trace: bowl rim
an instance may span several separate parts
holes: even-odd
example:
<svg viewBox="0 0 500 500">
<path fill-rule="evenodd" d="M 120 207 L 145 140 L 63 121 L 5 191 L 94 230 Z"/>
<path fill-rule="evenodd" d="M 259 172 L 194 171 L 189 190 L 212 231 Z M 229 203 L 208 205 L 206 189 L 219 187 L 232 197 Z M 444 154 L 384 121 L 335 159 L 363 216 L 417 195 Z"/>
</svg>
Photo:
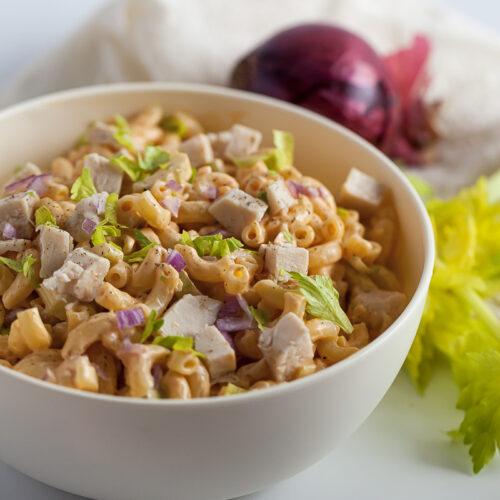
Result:
<svg viewBox="0 0 500 500">
<path fill-rule="evenodd" d="M 398 179 L 415 205 L 423 229 L 424 247 L 424 264 L 417 288 L 403 311 L 390 327 L 378 337 L 357 352 L 324 370 L 288 383 L 273 386 L 264 390 L 252 391 L 234 395 L 235 397 L 218 397 L 196 398 L 186 400 L 130 398 L 88 392 L 48 383 L 0 365 L 0 374 L 14 377 L 20 381 L 34 385 L 49 391 L 55 391 L 67 396 L 94 400 L 96 403 L 126 405 L 152 405 L 159 408 L 194 408 L 200 406 L 218 406 L 250 403 L 255 399 L 272 398 L 292 393 L 326 378 L 335 377 L 336 373 L 346 370 L 353 364 L 358 363 L 372 351 L 386 343 L 396 334 L 421 300 L 425 300 L 426 291 L 430 283 L 434 265 L 435 249 L 433 229 L 424 204 L 404 174 L 390 159 L 374 146 L 347 128 L 319 114 L 277 99 L 241 90 L 206 84 L 175 82 L 129 82 L 86 86 L 52 93 L 27 100 L 0 110 L 0 121 L 34 108 L 48 106 L 52 103 L 109 94 L 145 93 L 162 91 L 167 92 L 179 92 L 236 98 L 241 100 L 253 102 L 294 113 L 325 126 L 346 137 L 378 158 Z"/>
</svg>

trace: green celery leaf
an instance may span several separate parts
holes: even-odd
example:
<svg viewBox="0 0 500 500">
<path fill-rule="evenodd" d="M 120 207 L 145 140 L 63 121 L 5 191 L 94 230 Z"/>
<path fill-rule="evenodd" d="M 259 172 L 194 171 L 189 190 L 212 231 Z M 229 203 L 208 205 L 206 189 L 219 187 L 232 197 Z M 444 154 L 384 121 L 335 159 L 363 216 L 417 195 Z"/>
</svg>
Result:
<svg viewBox="0 0 500 500">
<path fill-rule="evenodd" d="M 56 221 L 55 217 L 53 216 L 51 212 L 46 206 L 42 205 L 35 212 L 35 223 L 36 227 L 43 225 L 51 226 L 56 228 L 58 227 Z"/>
<path fill-rule="evenodd" d="M 233 237 L 223 239 L 221 234 L 203 236 L 199 236 L 193 239 L 192 239 L 187 231 L 184 230 L 178 243 L 194 247 L 200 257 L 207 256 L 212 256 L 220 258 L 231 253 L 237 249 L 243 247 L 242 242 Z"/>
<path fill-rule="evenodd" d="M 268 323 L 269 323 L 271 319 L 271 315 L 268 311 L 260 309 L 254 308 L 253 306 L 249 306 L 249 308 L 253 317 L 257 323 L 258 327 L 261 331 L 264 331 L 264 326 Z"/>
<path fill-rule="evenodd" d="M 249 391 L 236 385 L 232 383 L 228 383 L 224 391 L 224 395 L 226 396 L 238 394 L 247 392 Z"/>
<path fill-rule="evenodd" d="M 16 272 L 21 273 L 31 282 L 34 288 L 38 288 L 39 284 L 38 284 L 33 266 L 36 260 L 30 253 L 20 260 L 11 259 L 4 257 L 0 257 L 0 262 L 4 264 L 12 270 Z"/>
<path fill-rule="evenodd" d="M 96 189 L 92 180 L 91 173 L 90 169 L 86 167 L 82 169 L 82 174 L 76 179 L 71 188 L 71 198 L 76 201 L 79 201 L 83 199 L 91 196 L 98 193 Z"/>
<path fill-rule="evenodd" d="M 271 174 L 274 174 L 293 164 L 294 144 L 294 139 L 292 134 L 288 132 L 279 130 L 273 130 L 273 140 L 275 148 L 266 153 L 254 155 L 246 157 L 232 158 L 233 163 L 237 166 L 242 168 L 251 166 L 259 161 L 263 161 L 268 168 Z"/>
<path fill-rule="evenodd" d="M 164 169 L 168 168 L 168 163 L 170 160 L 170 154 L 160 147 L 156 146 L 146 145 L 144 153 L 144 159 L 140 153 L 138 155 L 138 161 L 139 167 L 143 170 L 148 172 L 153 173 L 160 168 Z"/>
<path fill-rule="evenodd" d="M 288 243 L 293 244 L 294 242 L 293 238 L 290 232 L 286 230 L 282 230 L 283 234 Z"/>
<path fill-rule="evenodd" d="M 164 130 L 175 134 L 180 136 L 181 139 L 185 138 L 187 134 L 188 130 L 186 124 L 179 118 L 173 115 L 166 117 L 162 119 L 160 123 L 160 127 Z"/>
<path fill-rule="evenodd" d="M 169 349 L 172 350 L 188 351 L 192 353 L 201 358 L 206 358 L 203 354 L 199 352 L 194 349 L 194 342 L 193 338 L 189 337 L 179 336 L 159 336 L 154 339 L 153 344 L 160 345 Z"/>
<path fill-rule="evenodd" d="M 490 305 L 500 291 L 500 201 L 498 197 L 500 173 L 488 180 L 480 178 L 475 186 L 463 190 L 455 196 L 445 200 L 435 198 L 427 201 L 426 206 L 434 230 L 436 253 L 436 260 L 422 319 L 405 364 L 410 376 L 419 390 L 423 391 L 431 380 L 433 368 L 437 360 L 443 358 L 448 362 L 460 391 L 457 407 L 466 413 L 458 429 L 451 434 L 460 437 L 469 448 L 474 471 L 478 472 L 493 456 L 498 448 L 500 432 L 500 323 Z"/>
<path fill-rule="evenodd" d="M 134 146 L 130 140 L 127 136 L 132 132 L 127 121 L 124 117 L 120 115 L 115 115 L 115 121 L 116 131 L 113 135 L 119 144 L 133 151 Z"/>
<path fill-rule="evenodd" d="M 139 152 L 137 156 L 137 162 L 120 153 L 118 153 L 109 160 L 115 165 L 122 169 L 131 179 L 134 182 L 142 180 L 154 173 L 159 169 L 165 169 L 169 168 L 170 154 L 158 146 L 146 145 L 144 152 L 144 155 Z"/>
<path fill-rule="evenodd" d="M 124 260 L 128 263 L 135 263 L 142 262 L 151 248 L 158 244 L 152 242 L 139 250 L 128 255 L 124 256 Z"/>
<path fill-rule="evenodd" d="M 307 312 L 313 316 L 330 321 L 338 325 L 347 333 L 351 333 L 354 328 L 346 314 L 342 309 L 339 302 L 339 293 L 334 287 L 331 278 L 326 276 L 318 275 L 311 277 L 295 271 L 288 271 L 291 277 L 297 280 L 301 294 L 307 299 Z"/>
<path fill-rule="evenodd" d="M 139 343 L 144 343 L 150 336 L 153 332 L 157 332 L 164 324 L 163 318 L 157 319 L 157 314 L 155 310 L 152 310 L 146 321 L 144 330 Z"/>
</svg>

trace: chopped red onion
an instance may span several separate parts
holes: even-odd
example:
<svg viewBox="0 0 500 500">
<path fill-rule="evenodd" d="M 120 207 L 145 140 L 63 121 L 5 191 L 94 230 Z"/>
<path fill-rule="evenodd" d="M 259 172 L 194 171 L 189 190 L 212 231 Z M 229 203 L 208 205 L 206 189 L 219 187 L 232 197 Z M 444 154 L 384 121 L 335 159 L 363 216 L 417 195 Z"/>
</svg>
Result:
<svg viewBox="0 0 500 500">
<path fill-rule="evenodd" d="M 330 194 L 327 189 L 323 188 L 325 187 L 320 186 L 319 189 L 319 193 L 322 198 L 327 198 L 331 195 Z"/>
<path fill-rule="evenodd" d="M 3 231 L 3 238 L 6 240 L 16 239 L 17 237 L 17 232 L 15 228 L 8 222 L 6 222 Z"/>
<path fill-rule="evenodd" d="M 254 327 L 253 318 L 249 318 L 245 316 L 246 317 L 231 317 L 221 318 L 216 321 L 216 327 L 222 332 L 236 332 Z"/>
<path fill-rule="evenodd" d="M 31 189 L 35 191 L 39 196 L 43 196 L 47 191 L 46 181 L 50 179 L 53 175 L 49 173 L 48 174 L 44 174 L 35 176 L 32 182 L 29 187 Z"/>
<path fill-rule="evenodd" d="M 209 185 L 206 187 L 205 194 L 208 200 L 213 200 L 217 199 L 219 195 L 219 191 L 217 187 L 212 185 Z"/>
<path fill-rule="evenodd" d="M 317 197 L 321 195 L 319 189 L 314 187 L 295 182 L 291 180 L 287 180 L 286 183 L 289 189 L 292 196 L 296 197 L 300 194 L 302 194 L 313 197 Z"/>
<path fill-rule="evenodd" d="M 101 366 L 96 363 L 91 363 L 93 367 L 94 367 L 99 378 L 100 378 L 105 381 L 109 381 L 110 380 L 109 376 L 105 373 L 101 367 Z"/>
<path fill-rule="evenodd" d="M 136 308 L 127 310 L 117 311 L 116 314 L 119 329 L 121 330 L 143 324 L 145 321 L 145 317 L 142 308 Z"/>
<path fill-rule="evenodd" d="M 179 192 L 182 191 L 183 187 L 179 184 L 173 180 L 169 180 L 165 186 L 166 186 L 166 188 L 170 189 L 173 191 Z"/>
<path fill-rule="evenodd" d="M 181 272 L 186 266 L 186 263 L 182 256 L 177 250 L 173 249 L 168 253 L 166 260 L 166 262 L 174 268 L 177 272 Z"/>
<path fill-rule="evenodd" d="M 236 297 L 238 303 L 245 315 L 253 320 L 253 316 L 245 299 L 243 296 L 238 294 Z"/>
<path fill-rule="evenodd" d="M 236 351 L 236 346 L 234 340 L 231 335 L 227 332 L 219 329 L 222 335 L 226 340 L 234 351 Z"/>
<path fill-rule="evenodd" d="M 220 309 L 218 313 L 218 319 L 223 318 L 235 316 L 240 312 L 241 308 L 237 296 L 227 294 L 224 300 L 224 303 Z"/>
<path fill-rule="evenodd" d="M 11 193 L 13 193 L 22 188 L 26 188 L 27 189 L 31 184 L 35 176 L 31 174 L 31 176 L 25 178 L 14 182 L 14 183 L 8 185 L 4 188 L 6 192 Z"/>
<path fill-rule="evenodd" d="M 92 234 L 95 230 L 97 226 L 97 223 L 91 219 L 87 218 L 83 221 L 81 228 L 88 234 Z"/>
<path fill-rule="evenodd" d="M 179 212 L 180 202 L 179 198 L 173 197 L 168 197 L 164 199 L 163 199 L 161 203 L 163 207 L 167 209 L 171 212 L 174 217 L 177 217 Z"/>
<path fill-rule="evenodd" d="M 223 229 L 217 229 L 213 231 L 208 233 L 207 232 L 207 236 L 220 234 L 223 238 L 227 238 L 231 237 L 231 233 Z"/>
<path fill-rule="evenodd" d="M 45 181 L 52 177 L 52 173 L 45 173 L 47 174 L 32 175 L 8 185 L 4 188 L 7 193 L 14 193 L 19 190 L 24 188 L 25 190 L 32 189 L 37 192 L 38 196 L 42 196 L 47 190 L 46 186 Z"/>
<path fill-rule="evenodd" d="M 93 195 L 94 199 L 94 207 L 95 205 L 97 215 L 101 215 L 105 213 L 106 205 L 106 198 L 97 194 L 98 195 Z"/>
<path fill-rule="evenodd" d="M 293 181 L 289 180 L 287 180 L 286 183 L 287 186 L 290 192 L 290 193 L 293 197 L 297 197 L 298 195 L 298 193 L 296 185 Z"/>
<path fill-rule="evenodd" d="M 155 389 L 159 389 L 161 379 L 163 375 L 163 371 L 159 364 L 155 364 L 154 366 L 153 364 L 152 370 L 151 370 L 154 382 L 154 387 Z"/>
<path fill-rule="evenodd" d="M 17 314 L 23 310 L 22 308 L 18 308 L 18 309 L 11 310 L 6 313 L 4 321 L 7 326 L 8 326 L 17 319 Z"/>
</svg>

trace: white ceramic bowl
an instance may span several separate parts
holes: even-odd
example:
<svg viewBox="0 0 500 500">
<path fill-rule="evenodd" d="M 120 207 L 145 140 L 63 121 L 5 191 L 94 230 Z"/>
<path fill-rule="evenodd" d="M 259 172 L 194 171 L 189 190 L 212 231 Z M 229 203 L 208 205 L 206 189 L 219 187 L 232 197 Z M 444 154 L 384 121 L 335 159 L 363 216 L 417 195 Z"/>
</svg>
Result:
<svg viewBox="0 0 500 500">
<path fill-rule="evenodd" d="M 355 166 L 387 184 L 393 192 L 401 227 L 398 265 L 411 299 L 405 310 L 390 328 L 369 345 L 347 359 L 319 373 L 283 386 L 231 397 L 178 401 L 172 400 L 152 401 L 95 395 L 48 384 L 0 367 L 0 459 L 22 472 L 58 488 L 89 497 L 109 500 L 168 499 L 219 499 L 239 496 L 265 487 L 299 472 L 325 456 L 341 441 L 347 438 L 369 415 L 387 391 L 405 359 L 420 319 L 431 276 L 434 254 L 432 230 L 423 205 L 402 174 L 389 159 L 356 135 L 320 116 L 272 99 L 238 91 L 198 85 L 138 83 L 85 88 L 36 99 L 0 112 L 0 135 L 1 181 L 5 181 L 13 167 L 29 160 L 47 169 L 50 160 L 71 145 L 89 121 L 120 113 L 125 115 L 152 103 L 159 103 L 167 109 L 182 109 L 196 113 L 209 128 L 223 129 L 236 120 L 265 131 L 264 143 L 271 143 L 271 128 L 290 130 L 296 138 L 296 165 L 305 173 L 321 179 L 336 193 L 350 168 Z"/>
</svg>

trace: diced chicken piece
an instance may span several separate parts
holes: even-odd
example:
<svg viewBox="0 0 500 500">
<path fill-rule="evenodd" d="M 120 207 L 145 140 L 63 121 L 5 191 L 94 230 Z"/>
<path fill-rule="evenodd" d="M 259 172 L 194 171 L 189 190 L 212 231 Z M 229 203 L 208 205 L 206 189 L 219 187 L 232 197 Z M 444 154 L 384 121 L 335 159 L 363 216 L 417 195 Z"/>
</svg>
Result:
<svg viewBox="0 0 500 500">
<path fill-rule="evenodd" d="M 209 138 L 215 158 L 224 158 L 226 151 L 228 145 L 232 137 L 231 131 L 223 131 L 221 132 L 215 132 L 217 133 L 212 132 L 207 134 L 208 139 Z"/>
<path fill-rule="evenodd" d="M 291 312 L 283 316 L 273 328 L 265 328 L 259 339 L 258 345 L 276 381 L 283 381 L 290 380 L 299 368 L 313 361 L 313 347 L 308 328 L 305 325 L 296 314 Z"/>
<path fill-rule="evenodd" d="M 266 248 L 265 255 L 265 268 L 279 281 L 286 281 L 290 279 L 289 274 L 285 271 L 296 271 L 305 274 L 308 272 L 309 256 L 307 249 L 293 246 L 289 244 L 283 245 L 268 244 Z"/>
<path fill-rule="evenodd" d="M 233 189 L 213 202 L 208 210 L 224 228 L 236 236 L 240 236 L 243 229 L 252 222 L 260 221 L 268 208 L 267 204 L 239 189 Z"/>
<path fill-rule="evenodd" d="M 21 239 L 28 239 L 32 238 L 35 228 L 32 220 L 35 204 L 39 199 L 38 195 L 34 192 L 30 191 L 16 194 L 0 199 L 0 232 L 2 234 L 6 223 L 10 223 L 15 228 L 17 237 Z"/>
<path fill-rule="evenodd" d="M 73 212 L 65 224 L 65 228 L 77 242 L 82 242 L 90 240 L 91 235 L 82 228 L 82 225 L 85 219 L 89 219 L 96 223 L 99 223 L 101 218 L 100 216 L 104 214 L 105 210 L 106 201 L 108 194 L 107 192 L 102 192 L 83 199 L 77 203 Z"/>
<path fill-rule="evenodd" d="M 252 128 L 239 124 L 235 124 L 230 130 L 231 136 L 225 151 L 225 156 L 230 158 L 235 157 L 242 157 L 254 154 L 259 148 L 262 138 L 261 132 Z"/>
<path fill-rule="evenodd" d="M 266 187 L 266 189 L 268 202 L 271 215 L 275 215 L 281 212 L 285 215 L 287 213 L 289 208 L 297 203 L 297 201 L 290 193 L 283 180 L 281 179 Z"/>
<path fill-rule="evenodd" d="M 206 362 L 211 378 L 216 378 L 221 376 L 236 369 L 236 359 L 235 352 L 229 343 L 218 329 L 213 326 L 206 326 L 204 330 L 194 335 L 194 348 L 206 356 Z"/>
<path fill-rule="evenodd" d="M 219 301 L 203 295 L 196 295 L 187 294 L 173 305 L 169 307 L 163 316 L 164 323 L 160 330 L 161 336 L 194 336 L 199 333 L 204 331 L 206 326 L 214 324 L 219 310 L 223 303 Z"/>
<path fill-rule="evenodd" d="M 116 127 L 112 126 L 100 121 L 97 121 L 90 125 L 86 131 L 85 135 L 85 139 L 91 144 L 95 144 L 108 145 L 117 148 L 121 147 L 120 143 L 115 139 Z"/>
<path fill-rule="evenodd" d="M 166 183 L 170 180 L 173 180 L 180 184 L 187 182 L 192 177 L 192 170 L 188 155 L 184 153 L 175 151 L 170 153 L 169 169 L 160 169 L 152 175 L 141 181 L 135 182 L 132 187 L 133 192 L 141 192 L 150 189 L 159 180 Z"/>
<path fill-rule="evenodd" d="M 13 183 L 31 176 L 34 175 L 40 175 L 41 171 L 39 167 L 33 163 L 27 162 L 24 167 L 19 167 L 15 170 L 14 175 L 13 174 L 3 186 L 8 186 Z"/>
<path fill-rule="evenodd" d="M 70 234 L 66 231 L 46 225 L 40 227 L 40 258 L 41 262 L 40 277 L 47 278 L 51 275 L 64 264 L 65 260 L 73 248 L 73 240 Z"/>
<path fill-rule="evenodd" d="M 50 278 L 46 278 L 43 282 L 43 286 L 55 295 L 57 299 L 67 302 L 76 301 L 89 302 L 93 300 L 106 275 L 109 270 L 110 264 L 108 260 L 95 254 L 81 248 L 77 248 L 70 253 L 66 259 L 62 267 L 55 271 Z"/>
<path fill-rule="evenodd" d="M 0 241 L 0 256 L 10 251 L 18 252 L 22 251 L 26 249 L 31 245 L 31 241 L 26 239 L 14 239 L 10 240 L 4 240 Z"/>
<path fill-rule="evenodd" d="M 362 217 L 368 216 L 374 212 L 381 204 L 387 192 L 386 186 L 380 183 L 372 177 L 353 167 L 342 187 L 340 197 L 337 205 L 359 211 Z"/>
<path fill-rule="evenodd" d="M 207 135 L 203 134 L 198 134 L 187 140 L 182 142 L 179 146 L 179 150 L 187 154 L 189 158 L 191 165 L 196 168 L 214 161 L 214 156 L 210 141 Z"/>
<path fill-rule="evenodd" d="M 381 290 L 373 290 L 357 294 L 351 302 L 348 311 L 348 315 L 352 323 L 360 323 L 364 322 L 368 328 L 378 334 L 387 329 L 403 311 L 406 305 L 407 300 L 405 295 L 401 292 Z"/>
<path fill-rule="evenodd" d="M 118 167 L 114 165 L 106 158 L 96 153 L 93 153 L 86 156 L 83 167 L 90 169 L 93 182 L 98 192 L 116 193 L 119 194 L 121 189 L 123 175 L 123 171 Z"/>
</svg>

